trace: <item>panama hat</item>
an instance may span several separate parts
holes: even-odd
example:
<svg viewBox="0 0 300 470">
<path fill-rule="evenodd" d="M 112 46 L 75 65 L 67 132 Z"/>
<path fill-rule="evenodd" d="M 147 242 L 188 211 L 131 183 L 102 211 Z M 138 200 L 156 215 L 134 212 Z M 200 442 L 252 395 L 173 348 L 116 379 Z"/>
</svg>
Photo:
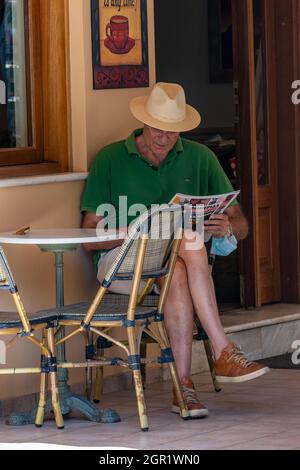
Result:
<svg viewBox="0 0 300 470">
<path fill-rule="evenodd" d="M 181 86 L 177 84 L 167 83 L 157 83 L 152 90 L 150 96 L 143 96 L 134 98 L 130 104 L 130 109 L 134 117 L 138 120 L 150 126 L 164 131 L 179 132 L 189 131 L 197 127 L 201 121 L 201 115 L 191 106 L 186 104 L 185 92 Z"/>
</svg>

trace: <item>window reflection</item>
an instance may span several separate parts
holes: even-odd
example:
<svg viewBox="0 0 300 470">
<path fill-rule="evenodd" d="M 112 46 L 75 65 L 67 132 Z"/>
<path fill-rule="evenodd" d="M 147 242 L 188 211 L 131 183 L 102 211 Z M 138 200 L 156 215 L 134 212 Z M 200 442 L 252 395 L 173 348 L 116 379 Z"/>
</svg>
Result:
<svg viewBox="0 0 300 470">
<path fill-rule="evenodd" d="M 27 107 L 26 74 L 25 45 L 25 0 L 0 0 L 0 75 L 2 95 L 6 95 L 0 101 L 0 148 L 19 148 L 28 146 Z"/>
</svg>

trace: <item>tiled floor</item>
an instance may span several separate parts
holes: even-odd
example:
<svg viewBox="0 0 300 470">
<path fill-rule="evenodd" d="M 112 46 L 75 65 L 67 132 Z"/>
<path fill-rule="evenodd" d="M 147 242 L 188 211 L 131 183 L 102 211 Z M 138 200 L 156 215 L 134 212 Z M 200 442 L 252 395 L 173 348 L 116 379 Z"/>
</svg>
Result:
<svg viewBox="0 0 300 470">
<path fill-rule="evenodd" d="M 108 448 L 117 447 L 149 450 L 202 449 L 300 449 L 300 388 L 299 371 L 283 370 L 276 370 L 261 378 L 247 383 L 236 385 L 225 385 L 220 395 L 213 392 L 208 373 L 193 377 L 202 400 L 208 406 L 210 413 L 209 418 L 202 420 L 183 421 L 176 415 L 170 413 L 170 383 L 155 384 L 148 387 L 146 394 L 150 427 L 150 431 L 146 433 L 139 432 L 134 395 L 129 391 L 104 396 L 102 405 L 115 408 L 121 415 L 123 422 L 109 425 L 91 423 L 83 419 L 74 417 L 66 421 L 64 430 L 58 431 L 52 421 L 46 422 L 43 428 L 37 429 L 31 426 L 22 428 L 14 428 L 6 426 L 4 421 L 0 421 L 0 443 L 47 443 L 63 445 Z"/>
</svg>

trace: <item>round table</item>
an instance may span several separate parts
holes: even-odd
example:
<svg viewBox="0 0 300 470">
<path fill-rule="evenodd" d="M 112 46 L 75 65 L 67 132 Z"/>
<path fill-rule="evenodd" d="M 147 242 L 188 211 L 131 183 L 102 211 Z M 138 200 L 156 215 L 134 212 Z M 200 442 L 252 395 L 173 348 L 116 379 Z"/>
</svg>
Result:
<svg viewBox="0 0 300 470">
<path fill-rule="evenodd" d="M 55 258 L 56 302 L 56 306 L 60 307 L 64 306 L 64 265 L 63 258 L 65 252 L 76 250 L 79 245 L 83 244 L 121 240 L 126 236 L 123 232 L 117 233 L 113 230 L 71 228 L 65 229 L 33 229 L 23 235 L 17 235 L 10 232 L 0 233 L 0 244 L 31 245 L 36 245 L 44 252 L 50 252 L 54 254 Z M 96 422 L 113 422 L 120 421 L 119 415 L 113 410 L 96 408 L 86 397 L 73 394 L 68 384 L 68 373 L 67 369 L 58 369 L 58 381 L 60 400 L 62 412 L 66 416 L 73 410 L 77 410 L 84 414 L 90 420 Z M 8 423 L 12 425 L 17 425 L 34 424 L 36 408 L 29 413 L 15 413 L 9 417 Z M 58 362 L 65 362 L 65 344 L 63 343 L 57 347 L 57 358 Z M 62 327 L 57 336 L 58 341 L 64 336 L 64 330 Z M 49 401 L 46 408 L 51 409 L 51 405 Z"/>
</svg>

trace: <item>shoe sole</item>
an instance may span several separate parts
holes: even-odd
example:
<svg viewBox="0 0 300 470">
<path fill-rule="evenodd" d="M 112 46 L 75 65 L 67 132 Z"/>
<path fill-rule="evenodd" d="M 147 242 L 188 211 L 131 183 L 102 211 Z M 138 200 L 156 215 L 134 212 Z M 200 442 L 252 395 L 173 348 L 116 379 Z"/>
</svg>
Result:
<svg viewBox="0 0 300 470">
<path fill-rule="evenodd" d="M 240 383 L 255 379 L 264 375 L 269 372 L 271 371 L 268 367 L 264 367 L 264 368 L 246 375 L 236 377 L 216 376 L 216 380 L 221 383 Z"/>
<path fill-rule="evenodd" d="M 206 409 L 203 409 L 199 410 L 193 410 L 189 411 L 189 418 L 195 419 L 199 418 L 203 418 L 208 416 L 208 410 Z M 180 408 L 177 406 L 173 405 L 172 408 L 172 412 L 176 414 L 180 414 Z"/>
</svg>

